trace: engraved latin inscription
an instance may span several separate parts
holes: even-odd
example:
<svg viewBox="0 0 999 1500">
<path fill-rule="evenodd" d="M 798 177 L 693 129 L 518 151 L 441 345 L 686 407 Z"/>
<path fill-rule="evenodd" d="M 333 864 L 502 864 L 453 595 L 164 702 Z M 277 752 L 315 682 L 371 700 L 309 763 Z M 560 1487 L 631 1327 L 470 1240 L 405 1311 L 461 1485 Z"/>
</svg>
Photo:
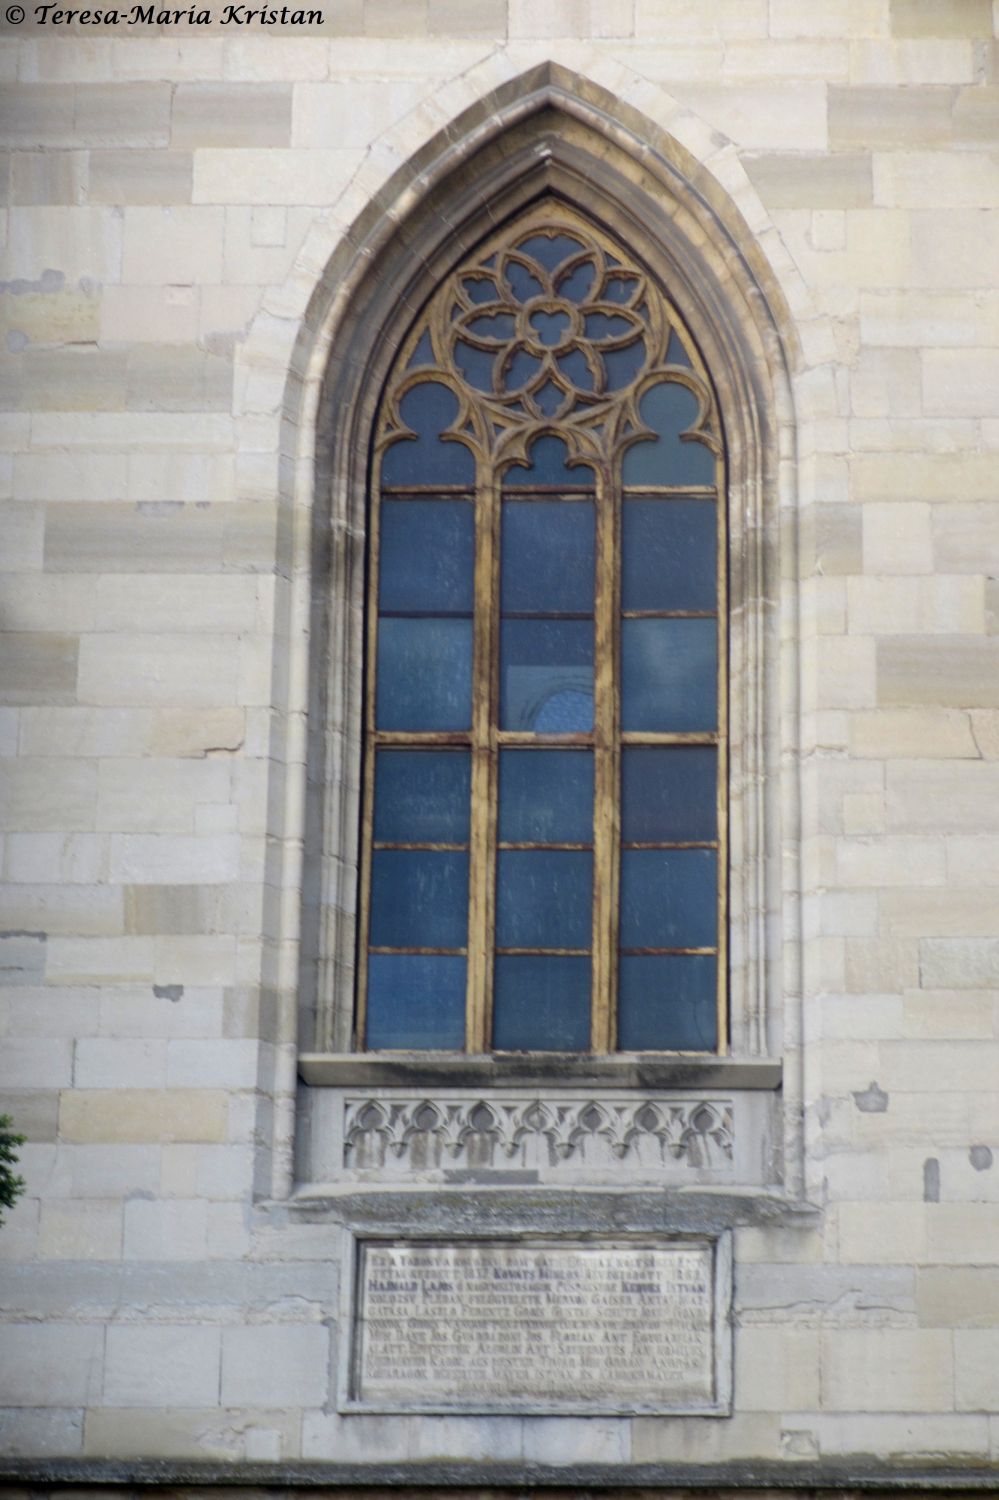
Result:
<svg viewBox="0 0 999 1500">
<path fill-rule="evenodd" d="M 677 1241 L 652 1245 L 478 1242 L 458 1243 L 362 1244 L 359 1268 L 356 1397 L 363 1404 L 409 1405 L 458 1404 L 474 1409 L 546 1403 L 609 1408 L 704 1409 L 715 1404 L 713 1245 L 703 1241 Z"/>
</svg>

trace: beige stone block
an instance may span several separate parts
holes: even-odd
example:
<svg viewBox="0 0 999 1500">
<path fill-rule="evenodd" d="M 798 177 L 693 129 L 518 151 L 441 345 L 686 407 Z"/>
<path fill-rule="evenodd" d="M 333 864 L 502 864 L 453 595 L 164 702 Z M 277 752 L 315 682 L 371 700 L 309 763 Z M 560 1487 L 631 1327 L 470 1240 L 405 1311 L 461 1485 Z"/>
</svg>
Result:
<svg viewBox="0 0 999 1500">
<path fill-rule="evenodd" d="M 65 833 L 93 830 L 96 811 L 97 767 L 90 762 L 52 757 L 40 761 L 18 760 L 7 764 L 0 789 L 0 818 L 4 829 L 24 831 L 53 829 Z"/>
<path fill-rule="evenodd" d="M 705 28 L 705 11 L 699 0 L 636 0 L 635 17 L 636 36 L 656 38 L 667 36 L 676 44 L 697 43 L 703 39 Z M 726 41 L 767 36 L 769 15 L 766 0 L 716 0 L 711 12 L 713 27 Z"/>
<path fill-rule="evenodd" d="M 903 998 L 906 1035 L 914 1037 L 979 1038 L 993 1039 L 993 996 L 988 990 L 980 992 L 953 990 L 934 991 L 928 990 L 907 991 Z"/>
<path fill-rule="evenodd" d="M 985 633 L 985 592 L 983 579 L 967 577 L 907 578 L 888 577 L 873 578 L 850 578 L 847 583 L 849 633 L 881 635 L 902 634 L 964 634 Z"/>
<path fill-rule="evenodd" d="M 129 349 L 127 356 L 125 404 L 134 411 L 196 411 L 214 410 L 227 412 L 231 409 L 233 372 L 230 352 L 224 356 L 181 346 L 136 345 Z"/>
<path fill-rule="evenodd" d="M 892 1406 L 898 1411 L 938 1411 L 950 1407 L 953 1388 L 953 1355 L 950 1335 L 944 1331 L 897 1329 L 833 1330 L 822 1335 L 821 1366 L 821 1398 L 823 1407 L 834 1410 L 877 1410 L 889 1391 Z"/>
<path fill-rule="evenodd" d="M 920 503 L 893 503 L 869 502 L 863 506 L 863 567 L 867 574 L 927 574 L 933 572 L 933 558 L 930 505 Z"/>
<path fill-rule="evenodd" d="M 320 1325 L 275 1325 L 232 1327 L 223 1329 L 221 1399 L 224 1405 L 260 1405 L 273 1398 L 272 1376 L 279 1381 L 288 1405 L 319 1406 L 328 1401 L 328 1330 Z"/>
<path fill-rule="evenodd" d="M 111 755 L 141 755 L 145 753 L 151 724 L 151 714 L 145 710 L 117 710 L 81 708 L 40 707 L 24 709 L 21 714 L 20 749 L 24 756 L 52 756 L 97 757 Z"/>
<path fill-rule="evenodd" d="M 819 83 L 787 83 L 781 80 L 765 85 L 727 85 L 678 83 L 672 91 L 677 98 L 738 146 L 750 149 L 785 149 L 791 140 L 799 151 L 824 151 L 827 145 L 827 124 L 824 91 Z"/>
<path fill-rule="evenodd" d="M 740 1458 L 777 1458 L 779 1453 L 781 1420 L 776 1413 L 738 1412 L 724 1421 L 695 1423 L 683 1418 L 637 1417 L 632 1420 L 632 1460 L 637 1463 L 708 1463 Z"/>
<path fill-rule="evenodd" d="M 850 377 L 851 413 L 861 417 L 910 417 L 920 415 L 922 410 L 922 384 L 919 352 L 913 349 L 876 349 L 860 350 Z"/>
<path fill-rule="evenodd" d="M 110 844 L 110 878 L 115 881 L 163 885 L 172 884 L 225 884 L 237 879 L 239 872 L 239 839 L 233 834 L 216 834 L 201 836 L 128 834 L 112 836 Z"/>
<path fill-rule="evenodd" d="M 210 640 L 175 634 L 158 635 L 108 636 L 88 636 L 81 640 L 78 691 L 81 702 L 111 706 L 214 707 L 234 702 L 239 645 L 235 638 L 223 636 Z"/>
<path fill-rule="evenodd" d="M 815 572 L 825 577 L 859 572 L 862 565 L 862 514 L 859 508 L 838 504 L 820 504 L 809 507 L 801 516 L 800 531 L 801 561 L 805 577 Z"/>
<path fill-rule="evenodd" d="M 987 150 L 994 148 L 999 124 L 999 85 L 977 86 L 959 90 L 954 106 L 954 141 L 960 145 L 978 145 Z"/>
<path fill-rule="evenodd" d="M 101 1325 L 36 1321 L 0 1325 L 0 1402 L 19 1407 L 82 1407 L 99 1400 L 103 1361 L 104 1330 Z"/>
<path fill-rule="evenodd" d="M 423 80 L 408 83 L 400 81 L 382 83 L 370 82 L 300 83 L 295 86 L 291 144 L 297 148 L 363 148 L 403 117 L 423 98 L 426 86 Z"/>
<path fill-rule="evenodd" d="M 118 280 L 121 264 L 122 227 L 120 218 L 108 210 L 94 207 L 25 206 L 10 209 L 6 247 L 1 261 L 4 279 L 43 282 L 44 272 L 55 272 L 55 279 L 49 278 L 53 287 L 76 283 L 85 278 L 100 282 Z"/>
<path fill-rule="evenodd" d="M 72 1071 L 72 1043 L 67 1039 L 29 1037 L 6 1037 L 0 1057 L 0 1086 L 5 1090 L 17 1089 L 36 1090 L 58 1089 L 69 1085 Z M 10 934 L 4 940 L 10 941 Z"/>
<path fill-rule="evenodd" d="M 923 939 L 919 944 L 921 984 L 928 988 L 982 989 L 999 985 L 999 940 L 992 938 L 954 938 L 940 937 Z"/>
<path fill-rule="evenodd" d="M 130 1326 L 110 1327 L 108 1335 L 104 1399 L 109 1407 L 178 1407 L 195 1408 L 216 1406 L 218 1401 L 220 1351 L 220 1329 L 202 1326 L 174 1324 L 167 1326 Z"/>
<path fill-rule="evenodd" d="M 955 1404 L 959 1410 L 994 1412 L 999 1405 L 999 1329 L 961 1329 L 954 1333 L 955 1380 Z"/>
<path fill-rule="evenodd" d="M 496 38 L 506 35 L 508 0 L 486 0 L 471 9 L 461 0 L 428 0 L 427 15 L 427 28 L 429 35 L 445 37 L 463 36 Z M 616 0 L 606 8 L 608 18 L 604 19 L 604 7 L 594 5 L 591 0 L 591 24 L 594 35 L 630 35 L 633 15 L 633 0 Z"/>
<path fill-rule="evenodd" d="M 994 504 L 962 504 L 934 507 L 932 519 L 934 564 L 936 571 L 954 573 L 991 573 L 999 556 L 999 512 Z"/>
<path fill-rule="evenodd" d="M 873 160 L 875 203 L 890 207 L 900 206 L 917 209 L 966 208 L 984 209 L 999 206 L 999 160 L 985 153 L 940 152 L 918 153 L 877 153 Z M 916 243 L 923 244 L 921 235 Z"/>
<path fill-rule="evenodd" d="M 57 84 L 19 84 L 5 83 L 0 100 L 0 144 L 32 148 L 70 146 L 74 144 L 74 110 L 73 91 Z"/>
<path fill-rule="evenodd" d="M 78 1089 L 145 1088 L 163 1088 L 166 1084 L 166 1040 L 143 1038 L 114 1039 L 100 1038 L 82 1038 L 75 1043 L 74 1084 Z"/>
<path fill-rule="evenodd" d="M 973 710 L 970 715 L 972 723 L 972 731 L 983 759 L 992 760 L 999 759 L 999 713 L 992 710 Z"/>
<path fill-rule="evenodd" d="M 851 40 L 850 83 L 858 85 L 889 85 L 909 87 L 915 85 L 973 83 L 975 74 L 974 48 L 968 39 L 895 39 L 891 41 L 860 38 Z"/>
<path fill-rule="evenodd" d="M 954 37 L 991 37 L 992 31 L 991 0 L 891 0 L 891 27 L 893 34 L 899 37 L 937 38 Z"/>
<path fill-rule="evenodd" d="M 223 214 L 215 207 L 128 207 L 124 214 L 124 248 L 123 279 L 134 285 L 148 285 L 217 282 L 221 279 L 223 246 Z"/>
<path fill-rule="evenodd" d="M 220 509 L 173 503 L 148 505 L 80 503 L 48 506 L 44 515 L 45 567 L 52 572 L 115 573 L 212 573 L 220 570 L 222 558 L 223 521 Z"/>
<path fill-rule="evenodd" d="M 154 976 L 158 984 L 181 984 L 198 986 L 232 985 L 236 979 L 236 942 L 233 936 L 160 936 L 155 939 Z"/>
<path fill-rule="evenodd" d="M 966 292 L 922 290 L 886 290 L 879 292 L 862 294 L 860 301 L 860 320 L 861 336 L 865 344 L 923 347 L 927 345 L 964 346 L 981 344 L 983 321 L 980 307 L 975 298 Z M 970 463 L 988 461 L 992 456 L 967 453 L 960 456 Z M 908 468 L 913 469 L 915 460 L 909 457 Z M 882 461 L 886 463 L 889 455 L 884 455 Z"/>
<path fill-rule="evenodd" d="M 89 454 L 87 464 L 81 464 L 79 455 L 46 450 L 15 455 L 15 481 L 18 492 L 25 498 L 59 502 L 72 500 L 91 501 L 113 500 L 123 498 L 127 490 L 127 464 L 124 456 L 108 453 Z"/>
<path fill-rule="evenodd" d="M 18 404 L 26 409 L 38 411 L 75 411 L 88 412 L 119 409 L 123 404 L 125 396 L 126 358 L 121 351 L 108 351 L 87 346 L 68 348 L 29 348 L 23 357 Z"/>
<path fill-rule="evenodd" d="M 816 691 L 823 707 L 871 707 L 875 703 L 874 643 L 866 638 L 844 636 L 821 636 L 815 644 Z"/>
<path fill-rule="evenodd" d="M 90 146 L 158 147 L 168 145 L 171 89 L 167 83 L 129 83 L 81 84 L 75 89 L 74 144 Z"/>
<path fill-rule="evenodd" d="M 87 154 L 83 152 L 63 151 L 16 152 L 11 158 L 10 179 L 10 203 L 18 205 L 78 205 L 86 201 L 89 174 Z"/>
<path fill-rule="evenodd" d="M 0 293 L 0 335 L 8 348 L 23 348 L 27 344 L 92 344 L 98 335 L 99 313 L 102 307 L 91 291 L 43 291 L 39 293 L 25 293 Z"/>
<path fill-rule="evenodd" d="M 927 1205 L 927 1235 L 928 1257 L 931 1263 L 955 1265 L 977 1264 L 986 1266 L 994 1263 L 996 1238 L 999 1233 L 999 1203 L 952 1203 Z"/>
<path fill-rule="evenodd" d="M 873 453 L 852 457 L 850 469 L 857 499 L 864 501 L 898 500 L 911 502 L 916 500 L 965 502 L 991 498 L 999 481 L 999 455 L 987 453 L 928 454 L 924 453 Z M 938 513 L 933 516 L 935 525 L 948 526 L 949 518 Z"/>
<path fill-rule="evenodd" d="M 195 151 L 192 200 L 197 204 L 324 206 L 336 201 L 361 164 L 364 153 L 356 149 L 336 149 L 301 151 L 273 149 L 265 150 L 231 150 L 210 148 Z"/>
<path fill-rule="evenodd" d="M 953 100 L 953 89 L 933 87 L 884 88 L 880 87 L 834 87 L 829 88 L 829 147 L 834 150 L 899 148 L 910 151 L 917 147 L 948 146 L 952 139 L 951 111 Z"/>
<path fill-rule="evenodd" d="M 60 1136 L 67 1141 L 118 1141 L 133 1144 L 180 1141 L 222 1142 L 226 1133 L 227 1103 L 225 1092 L 214 1090 L 138 1090 L 119 1089 L 65 1092 L 62 1096 L 60 1107 Z"/>
<path fill-rule="evenodd" d="M 819 153 L 784 153 L 746 155 L 745 162 L 746 171 L 765 205 L 774 208 L 799 209 L 805 208 L 828 209 L 863 208 L 873 205 L 871 156 L 865 152 Z"/>
<path fill-rule="evenodd" d="M 190 151 L 123 149 L 90 152 L 88 198 L 89 202 L 125 205 L 142 204 L 190 204 L 193 170 L 193 158 Z"/>
<path fill-rule="evenodd" d="M 178 414 L 166 413 L 141 414 L 119 411 L 112 413 L 90 414 L 33 414 L 31 420 L 32 444 L 38 448 L 75 449 L 84 448 L 89 450 L 108 448 L 116 452 L 148 452 L 162 449 L 174 454 L 193 451 L 203 455 L 212 452 L 231 452 L 234 442 L 235 425 L 232 416 L 212 412 Z"/>
<path fill-rule="evenodd" d="M 913 211 L 911 217 L 912 253 L 912 280 L 915 285 L 935 289 L 989 287 L 993 281 L 992 269 L 999 254 L 999 209 L 982 208 L 954 208 L 944 214 L 930 209 Z M 935 414 L 933 405 L 927 407 L 928 414 Z M 984 415 L 994 415 L 991 407 Z M 944 351 L 928 351 L 935 355 Z"/>
<path fill-rule="evenodd" d="M 88 834 L 31 833 L 7 835 L 4 841 L 4 862 L 7 879 L 14 884 L 45 885 L 97 885 L 107 879 L 107 840 L 101 836 Z"/>
<path fill-rule="evenodd" d="M 848 835 L 874 834 L 883 832 L 885 827 L 884 802 L 882 793 L 853 793 L 844 795 L 842 803 L 843 832 Z"/>
<path fill-rule="evenodd" d="M 919 945 L 914 939 L 891 939 L 847 938 L 845 942 L 845 978 L 844 989 L 850 993 L 888 993 L 916 987 L 919 983 Z"/>
<path fill-rule="evenodd" d="M 241 708 L 212 710 L 158 710 L 154 713 L 148 745 L 149 753 L 159 756 L 174 757 L 188 756 L 201 757 L 211 752 L 233 752 L 243 748 L 246 714 Z"/>
<path fill-rule="evenodd" d="M 317 37 L 307 36 L 297 37 L 254 34 L 250 31 L 226 39 L 222 75 L 228 80 L 257 80 L 268 82 L 326 78 L 329 72 L 330 52 L 328 43 Z"/>
<path fill-rule="evenodd" d="M 96 1457 L 131 1457 L 145 1459 L 188 1459 L 193 1451 L 206 1458 L 231 1462 L 234 1458 L 254 1456 L 248 1451 L 254 1430 L 279 1431 L 284 1445 L 276 1456 L 285 1457 L 297 1452 L 301 1417 L 297 1411 L 256 1410 L 236 1415 L 216 1408 L 200 1411 L 182 1408 L 92 1407 L 87 1413 L 85 1432 L 85 1452 Z"/>
<path fill-rule="evenodd" d="M 917 761 L 887 767 L 887 811 L 889 827 L 912 832 L 931 831 L 954 834 L 959 832 L 976 833 L 999 829 L 999 764 L 976 761 L 947 762 Z"/>
<path fill-rule="evenodd" d="M 145 631 L 208 634 L 240 633 L 254 629 L 257 607 L 257 579 L 252 575 L 215 576 L 208 587 L 201 576 L 168 575 L 161 580 L 154 577 L 118 574 L 101 577 L 97 584 L 96 625 L 97 630 L 127 631 L 140 621 Z M 970 589 L 977 581 L 963 580 Z"/>
<path fill-rule="evenodd" d="M 889 34 L 889 9 L 887 0 L 811 0 L 807 7 L 803 7 L 794 0 L 771 0 L 770 13 L 770 34 L 775 37 L 810 38 L 853 36 L 885 36 Z"/>
<path fill-rule="evenodd" d="M 937 418 L 885 419 L 852 419 L 848 426 L 848 443 L 857 455 L 869 453 L 890 453 L 902 457 L 919 451 L 933 458 L 939 454 L 955 455 L 976 442 L 980 433 L 980 425 L 971 419 L 943 419 Z"/>
<path fill-rule="evenodd" d="M 61 1202 L 57 1200 L 41 1203 L 38 1254 L 41 1260 L 84 1261 L 116 1261 L 122 1256 L 122 1201 L 93 1199 L 79 1202 Z"/>
<path fill-rule="evenodd" d="M 98 827 L 113 832 L 192 832 L 194 802 L 218 802 L 229 801 L 229 767 L 225 759 L 190 759 L 164 760 L 106 759 L 99 766 L 98 795 Z"/>
<path fill-rule="evenodd" d="M 957 710 L 923 708 L 919 709 L 889 709 L 860 712 L 850 715 L 850 755 L 857 757 L 884 759 L 911 758 L 978 758 L 979 752 L 972 733 L 969 716 Z"/>
<path fill-rule="evenodd" d="M 999 884 L 999 844 L 989 833 L 976 835 L 948 838 L 947 845 L 949 884 L 953 886 L 991 886 Z"/>
<path fill-rule="evenodd" d="M 78 645 L 77 637 L 52 633 L 30 632 L 7 632 L 0 641 L 0 701 L 8 704 L 71 703 L 75 700 Z"/>
<path fill-rule="evenodd" d="M 928 414 L 948 416 L 988 416 L 996 409 L 995 393 L 999 385 L 999 349 L 976 349 L 944 350 L 925 350 L 922 355 L 924 407 Z"/>
<path fill-rule="evenodd" d="M 45 883 L 20 883 L 0 891 L 0 928 L 13 932 L 44 933 L 50 936 L 59 933 L 81 935 L 117 934 L 123 931 L 123 904 L 118 890 L 104 886 L 88 887 L 78 883 L 64 887 Z"/>
<path fill-rule="evenodd" d="M 890 1096 L 902 1091 L 921 1093 L 989 1092 L 994 1090 L 999 1060 L 999 1044 L 973 1040 L 925 1039 L 886 1041 L 880 1047 L 881 1064 L 880 1083 Z"/>
<path fill-rule="evenodd" d="M 965 1457 L 981 1460 L 988 1453 L 988 1437 L 984 1417 L 948 1414 L 875 1415 L 856 1412 L 843 1416 L 824 1414 L 803 1414 L 800 1420 L 814 1436 L 823 1455 L 854 1455 L 861 1452 L 878 1456 L 897 1464 L 900 1456 L 922 1459 L 926 1464 L 935 1462 L 945 1453 L 951 1461 Z"/>
<path fill-rule="evenodd" d="M 284 82 L 213 82 L 180 83 L 174 92 L 170 145 L 174 148 L 235 147 L 288 147 L 291 143 L 292 87 Z"/>
<path fill-rule="evenodd" d="M 775 76 L 799 79 L 818 78 L 828 81 L 846 81 L 849 74 L 849 44 L 844 40 L 777 40 L 769 37 L 766 41 L 731 42 L 724 45 L 721 71 L 723 77 L 750 79 Z"/>
<path fill-rule="evenodd" d="M 153 943 L 148 939 L 124 936 L 99 937 L 53 936 L 47 944 L 46 976 L 51 984 L 93 984 L 152 979 L 154 963 Z"/>
<path fill-rule="evenodd" d="M 218 922 L 219 903 L 217 885 L 132 885 L 125 888 L 125 931 L 138 935 L 177 934 L 201 934 L 211 932 Z"/>
<path fill-rule="evenodd" d="M 6 502 L 0 524 L 5 569 L 22 571 L 39 570 L 43 564 L 45 513 L 39 505 L 14 502 Z"/>
<path fill-rule="evenodd" d="M 198 287 L 190 286 L 165 286 L 152 297 L 148 286 L 111 286 L 104 289 L 100 305 L 100 335 L 103 340 L 113 343 L 129 343 L 134 342 L 190 344 L 198 340 L 200 307 Z"/>
<path fill-rule="evenodd" d="M 997 928 L 995 892 L 988 890 L 963 890 L 946 889 L 934 891 L 882 891 L 880 898 L 882 931 L 913 936 L 974 935 L 993 935 Z"/>
<path fill-rule="evenodd" d="M 918 1318 L 921 1326 L 954 1329 L 988 1328 L 990 1338 L 996 1337 L 996 1328 L 999 1324 L 999 1267 L 949 1267 L 928 1266 L 918 1269 L 916 1282 Z M 999 1357 L 994 1366 L 999 1371 Z"/>
</svg>

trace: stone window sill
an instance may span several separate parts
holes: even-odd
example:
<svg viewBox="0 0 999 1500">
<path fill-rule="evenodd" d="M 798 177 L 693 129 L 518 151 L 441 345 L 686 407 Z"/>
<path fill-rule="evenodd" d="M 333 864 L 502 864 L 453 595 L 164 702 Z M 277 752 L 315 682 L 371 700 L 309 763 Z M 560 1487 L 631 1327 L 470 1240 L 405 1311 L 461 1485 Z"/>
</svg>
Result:
<svg viewBox="0 0 999 1500">
<path fill-rule="evenodd" d="M 591 1086 L 606 1089 L 713 1089 L 775 1091 L 782 1085 L 782 1065 L 779 1059 L 636 1053 L 599 1057 L 583 1054 L 480 1055 L 416 1053 L 380 1054 L 302 1053 L 299 1058 L 299 1074 L 310 1085 L 347 1088 L 445 1087 L 577 1089 Z"/>
</svg>

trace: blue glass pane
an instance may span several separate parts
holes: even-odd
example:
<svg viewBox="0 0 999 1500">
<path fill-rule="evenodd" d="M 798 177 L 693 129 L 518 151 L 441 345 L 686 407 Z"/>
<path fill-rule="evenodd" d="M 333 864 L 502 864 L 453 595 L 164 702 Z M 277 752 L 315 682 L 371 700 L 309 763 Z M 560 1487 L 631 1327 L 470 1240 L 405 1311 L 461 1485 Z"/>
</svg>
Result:
<svg viewBox="0 0 999 1500">
<path fill-rule="evenodd" d="M 499 840 L 507 842 L 553 842 L 590 843 L 593 836 L 593 760 L 591 751 L 503 749 L 500 753 L 499 782 Z"/>
<path fill-rule="evenodd" d="M 620 959 L 618 1013 L 618 1046 L 620 1050 L 676 1050 L 715 1051 L 717 1047 L 716 957 L 702 955 L 662 956 L 625 956 Z"/>
<path fill-rule="evenodd" d="M 517 349 L 507 366 L 505 378 L 501 383 L 506 391 L 511 393 L 520 389 L 537 375 L 541 368 L 541 361 L 523 350 Z"/>
<path fill-rule="evenodd" d="M 414 947 L 445 948 L 464 947 L 467 941 L 468 855 L 462 852 L 376 850 L 372 857 L 371 900 L 369 942 L 372 947 Z"/>
<path fill-rule="evenodd" d="M 675 329 L 670 336 L 667 352 L 666 363 L 692 368 L 692 361 Z"/>
<path fill-rule="evenodd" d="M 713 485 L 715 481 L 715 459 L 710 450 L 699 440 L 680 442 L 680 434 L 697 422 L 698 401 L 687 387 L 674 381 L 654 386 L 640 402 L 642 420 L 659 435 L 657 439 L 643 441 L 627 449 L 622 466 L 623 485 Z"/>
<path fill-rule="evenodd" d="M 523 303 L 541 294 L 543 288 L 537 278 L 523 265 L 518 262 L 508 258 L 505 262 L 504 269 L 508 285 L 515 300 Z"/>
<path fill-rule="evenodd" d="M 493 371 L 496 355 L 495 351 L 484 351 L 460 340 L 456 342 L 454 352 L 455 362 L 465 380 L 476 389 L 485 392 L 491 392 L 493 388 Z"/>
<path fill-rule="evenodd" d="M 590 392 L 594 391 L 594 378 L 593 373 L 582 352 L 577 349 L 558 356 L 556 362 L 560 371 L 579 391 Z"/>
<path fill-rule="evenodd" d="M 568 313 L 558 310 L 551 312 L 539 310 L 530 315 L 529 322 L 538 342 L 546 348 L 553 348 L 559 345 L 570 331 L 570 319 Z"/>
<path fill-rule="evenodd" d="M 637 290 L 639 284 L 637 278 L 626 274 L 617 274 L 608 278 L 602 294 L 602 299 L 613 303 L 624 304 L 628 303 Z"/>
<path fill-rule="evenodd" d="M 374 809 L 374 837 L 376 841 L 397 842 L 467 842 L 469 833 L 470 761 L 469 751 L 411 750 L 381 749 L 376 754 Z"/>
<path fill-rule="evenodd" d="M 716 852 L 712 850 L 626 850 L 621 854 L 620 944 L 621 948 L 690 948 L 715 946 L 717 929 L 717 899 Z"/>
<path fill-rule="evenodd" d="M 531 463 L 529 467 L 517 465 L 508 470 L 503 479 L 504 487 L 518 487 L 538 485 L 560 485 L 570 490 L 590 487 L 596 482 L 591 468 L 585 465 L 576 464 L 570 467 L 567 461 L 567 449 L 563 441 L 553 435 L 545 435 L 536 440 L 530 450 Z"/>
<path fill-rule="evenodd" d="M 711 500 L 649 500 L 628 498 L 622 508 L 622 607 L 629 610 L 715 610 L 717 594 L 716 507 Z"/>
<path fill-rule="evenodd" d="M 592 928 L 592 855 L 588 852 L 562 851 L 518 851 L 500 850 L 497 859 L 497 947 L 589 948 Z"/>
<path fill-rule="evenodd" d="M 403 730 L 468 729 L 471 721 L 472 624 L 471 620 L 387 618 L 378 621 L 376 720 L 378 728 Z"/>
<path fill-rule="evenodd" d="M 458 613 L 471 614 L 474 604 L 474 512 L 472 504 L 458 500 L 385 500 L 381 504 L 379 538 L 379 609 L 394 612 L 421 611 L 439 614 Z"/>
<path fill-rule="evenodd" d="M 495 964 L 493 1047 L 498 1050 L 587 1051 L 590 1046 L 590 1010 L 591 960 L 586 957 L 545 957 L 498 955 Z"/>
<path fill-rule="evenodd" d="M 521 242 L 518 248 L 548 270 L 553 270 L 569 257 L 578 254 L 583 248 L 580 242 L 563 234 L 556 234 L 549 236 L 539 234 Z"/>
<path fill-rule="evenodd" d="M 601 352 L 606 374 L 607 388 L 612 391 L 624 389 L 636 378 L 646 359 L 646 349 L 643 340 L 638 339 L 633 343 L 619 349 L 612 349 Z M 629 453 L 635 450 L 630 448 Z"/>
<path fill-rule="evenodd" d="M 594 597 L 595 508 L 591 501 L 505 501 L 503 505 L 501 561 L 501 605 L 504 612 L 561 612 L 592 613 Z"/>
<path fill-rule="evenodd" d="M 509 729 L 530 730 L 539 733 L 589 732 L 593 723 L 593 625 L 590 621 L 540 620 L 508 620 L 501 624 L 501 727 Z"/>
<path fill-rule="evenodd" d="M 383 457 L 381 468 L 382 484 L 393 485 L 441 483 L 473 486 L 475 482 L 475 462 L 471 452 L 462 442 L 442 441 L 439 435 L 452 424 L 458 413 L 458 400 L 451 391 L 438 383 L 428 381 L 415 386 L 402 399 L 401 414 L 404 421 L 416 434 L 416 439 L 402 439 L 392 444 Z"/>
<path fill-rule="evenodd" d="M 590 297 L 594 290 L 596 281 L 596 264 L 591 260 L 584 260 L 568 271 L 562 273 L 557 282 L 556 289 L 559 296 L 578 303 Z"/>
<path fill-rule="evenodd" d="M 716 836 L 717 752 L 713 746 L 628 747 L 624 748 L 622 758 L 622 837 L 625 842 L 688 841 L 714 840 Z"/>
<path fill-rule="evenodd" d="M 368 958 L 367 1020 L 365 1045 L 370 1049 L 463 1049 L 465 1038 L 466 961 L 464 957 L 428 955 L 374 955 Z"/>
<path fill-rule="evenodd" d="M 414 368 L 421 365 L 432 365 L 435 361 L 430 335 L 427 330 L 421 336 L 408 362 L 407 368 Z"/>
<path fill-rule="evenodd" d="M 492 278 L 473 273 L 462 279 L 462 285 L 470 300 L 477 304 L 487 303 L 498 298 L 498 290 Z"/>
<path fill-rule="evenodd" d="M 627 619 L 622 621 L 621 658 L 622 684 L 622 729 L 673 732 L 713 731 L 717 724 L 717 627 L 715 619 Z"/>
</svg>

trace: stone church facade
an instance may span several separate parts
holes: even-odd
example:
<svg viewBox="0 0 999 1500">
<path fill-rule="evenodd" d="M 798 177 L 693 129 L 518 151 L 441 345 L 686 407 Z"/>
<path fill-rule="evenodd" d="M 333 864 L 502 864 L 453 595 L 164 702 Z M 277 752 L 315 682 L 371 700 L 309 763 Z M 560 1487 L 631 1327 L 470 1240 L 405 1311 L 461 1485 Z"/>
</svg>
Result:
<svg viewBox="0 0 999 1500">
<path fill-rule="evenodd" d="M 0 730 L 3 765 L 0 1106 L 24 1135 L 25 1194 L 0 1230 L 0 1476 L 8 1485 L 281 1483 L 356 1488 L 994 1487 L 999 1480 L 999 495 L 999 12 L 986 0 L 332 0 L 318 12 L 67 13 L 10 7 L 2 39 L 5 522 Z M 584 933 L 565 916 L 581 888 Z M 515 523 L 528 540 L 513 578 Z"/>
</svg>

